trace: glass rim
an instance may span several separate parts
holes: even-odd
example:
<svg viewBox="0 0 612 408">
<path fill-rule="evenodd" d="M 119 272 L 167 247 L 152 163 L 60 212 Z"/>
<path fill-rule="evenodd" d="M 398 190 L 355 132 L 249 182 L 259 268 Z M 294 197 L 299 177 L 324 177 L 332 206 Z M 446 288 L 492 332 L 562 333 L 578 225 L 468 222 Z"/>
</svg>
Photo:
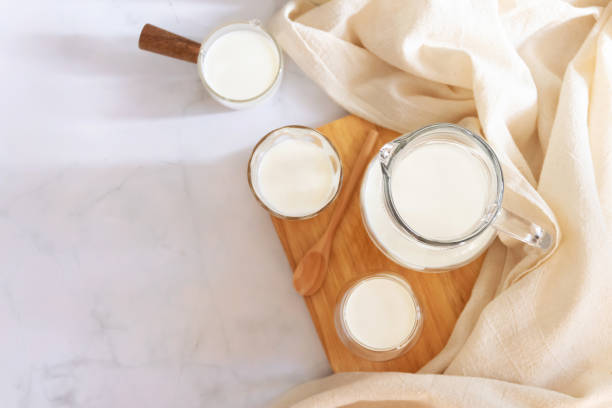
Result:
<svg viewBox="0 0 612 408">
<path fill-rule="evenodd" d="M 201 44 L 197 59 L 198 71 L 201 80 L 207 91 L 224 101 L 236 104 L 252 102 L 257 100 L 263 97 L 275 87 L 279 79 L 284 68 L 284 63 L 282 50 L 273 36 L 266 30 L 258 19 L 246 20 L 231 22 L 218 26 L 210 32 Z M 275 74 L 274 79 L 266 89 L 257 95 L 247 99 L 233 99 L 222 95 L 215 91 L 205 78 L 203 64 L 207 53 L 204 49 L 215 34 L 224 29 L 232 26 L 248 26 L 253 29 L 255 29 L 263 34 L 273 42 L 279 58 L 279 62 L 277 70 Z"/>
<path fill-rule="evenodd" d="M 435 246 L 455 246 L 463 244 L 482 233 L 486 229 L 491 226 L 501 211 L 504 189 L 503 173 L 497 155 L 485 140 L 477 134 L 463 127 L 449 123 L 439 123 L 426 126 L 415 131 L 401 136 L 382 147 L 379 153 L 383 178 L 383 190 L 385 205 L 393 221 L 401 230 L 422 243 Z M 486 221 L 469 233 L 457 239 L 447 240 L 432 239 L 424 237 L 409 226 L 400 215 L 393 200 L 390 178 L 388 171 L 397 153 L 420 136 L 430 133 L 434 134 L 443 131 L 458 134 L 471 138 L 491 162 L 495 173 L 496 185 L 496 193 L 494 202 L 488 204 L 488 207 L 495 205 L 495 211 L 491 212 Z M 388 164 L 383 164 L 383 158 Z"/>
<path fill-rule="evenodd" d="M 341 157 L 338 151 L 329 138 L 315 129 L 301 125 L 287 125 L 275 129 L 269 132 L 261 138 L 253 148 L 250 155 L 247 165 L 247 177 L 250 190 L 257 201 L 261 206 L 271 214 L 278 218 L 289 220 L 301 220 L 313 218 L 327 208 L 338 196 L 342 186 L 343 176 L 343 169 Z M 331 148 L 338 161 L 339 167 L 338 172 L 339 172 L 337 185 L 336 185 L 334 194 L 330 198 L 320 209 L 313 213 L 300 216 L 289 216 L 278 212 L 267 205 L 256 191 L 252 181 L 253 175 L 251 170 L 254 157 L 257 150 L 265 141 L 275 133 L 282 130 L 291 128 L 304 129 L 311 131 L 322 137 Z"/>
</svg>

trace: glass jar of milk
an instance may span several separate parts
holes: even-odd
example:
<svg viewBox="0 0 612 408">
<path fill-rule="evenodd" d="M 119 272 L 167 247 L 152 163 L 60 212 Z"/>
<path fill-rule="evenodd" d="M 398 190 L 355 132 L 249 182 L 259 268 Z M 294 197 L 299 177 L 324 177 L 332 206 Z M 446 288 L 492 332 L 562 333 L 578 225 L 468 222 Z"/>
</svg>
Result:
<svg viewBox="0 0 612 408">
<path fill-rule="evenodd" d="M 261 139 L 254 148 L 248 163 L 247 174 L 249 185 L 257 201 L 275 217 L 290 219 L 304 219 L 314 217 L 336 199 L 342 180 L 342 167 L 339 154 L 327 137 L 313 129 L 304 126 L 292 125 L 273 130 Z"/>
<path fill-rule="evenodd" d="M 362 278 L 350 284 L 342 293 L 337 302 L 334 315 L 336 331 L 342 342 L 355 354 L 369 360 L 376 361 L 385 361 L 395 358 L 409 350 L 417 341 L 421 333 L 423 324 L 423 313 L 421 307 L 408 282 L 401 276 L 395 273 L 383 272 Z"/>
<path fill-rule="evenodd" d="M 403 136 L 385 145 L 370 164 L 363 179 L 360 198 L 362 217 L 370 238 L 385 255 L 402 266 L 421 271 L 444 271 L 464 265 L 478 257 L 494 240 L 499 230 L 532 246 L 547 250 L 552 244 L 551 236 L 540 227 L 502 208 L 504 184 L 502 171 L 497 157 L 489 145 L 479 136 L 462 127 L 451 124 L 435 124 Z"/>
</svg>

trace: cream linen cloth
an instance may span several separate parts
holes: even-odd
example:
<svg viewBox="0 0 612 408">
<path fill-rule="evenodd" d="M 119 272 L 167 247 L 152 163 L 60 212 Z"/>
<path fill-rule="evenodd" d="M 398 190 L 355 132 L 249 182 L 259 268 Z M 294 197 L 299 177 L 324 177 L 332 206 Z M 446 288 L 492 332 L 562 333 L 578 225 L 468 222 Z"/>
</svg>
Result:
<svg viewBox="0 0 612 408">
<path fill-rule="evenodd" d="M 279 402 L 277 406 L 324 407 L 612 407 L 612 155 L 612 5 L 588 1 L 515 1 L 333 0 L 318 7 L 307 1 L 290 1 L 271 21 L 270 28 L 284 49 L 311 78 L 348 111 L 381 125 L 404 133 L 434 122 L 457 122 L 483 134 L 501 159 L 506 181 L 505 206 L 548 229 L 557 238 L 554 248 L 547 255 L 503 236 L 490 248 L 470 299 L 445 349 L 417 374 L 387 373 L 355 373 L 336 375 L 296 389 Z"/>
</svg>

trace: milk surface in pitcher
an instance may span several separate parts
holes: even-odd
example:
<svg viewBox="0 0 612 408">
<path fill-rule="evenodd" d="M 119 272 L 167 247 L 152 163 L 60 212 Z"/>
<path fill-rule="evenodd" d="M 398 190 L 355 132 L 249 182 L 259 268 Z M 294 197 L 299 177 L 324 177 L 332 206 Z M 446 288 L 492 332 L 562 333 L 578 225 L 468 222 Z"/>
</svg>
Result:
<svg viewBox="0 0 612 408">
<path fill-rule="evenodd" d="M 400 215 L 417 233 L 431 239 L 455 239 L 471 231 L 480 221 L 486 210 L 487 200 L 490 183 L 488 172 L 482 160 L 460 145 L 448 142 L 433 142 L 420 145 L 398 159 L 394 169 L 391 183 L 393 199 Z M 374 242 L 388 255 L 399 263 L 414 269 L 444 269 L 467 263 L 479 254 L 494 239 L 496 231 L 491 227 L 465 244 L 454 247 L 436 248 L 407 238 L 391 220 L 384 203 L 383 178 L 378 156 L 369 165 L 364 178 L 361 195 L 362 213 Z"/>
</svg>

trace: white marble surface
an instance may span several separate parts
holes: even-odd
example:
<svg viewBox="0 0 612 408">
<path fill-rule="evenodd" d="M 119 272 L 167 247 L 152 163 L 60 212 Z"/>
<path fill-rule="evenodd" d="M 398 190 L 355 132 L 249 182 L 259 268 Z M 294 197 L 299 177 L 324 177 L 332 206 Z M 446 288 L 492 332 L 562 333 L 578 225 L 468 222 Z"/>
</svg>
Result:
<svg viewBox="0 0 612 408">
<path fill-rule="evenodd" d="M 331 372 L 302 299 L 292 290 L 289 267 L 267 215 L 250 196 L 245 173 L 249 150 L 266 131 L 287 124 L 320 125 L 345 113 L 288 60 L 285 79 L 276 98 L 248 111 L 230 111 L 215 104 L 202 90 L 195 66 L 137 50 L 137 37 L 142 24 L 149 22 L 199 40 L 213 27 L 229 20 L 257 17 L 265 21 L 283 2 L 271 0 L 139 0 L 58 1 L 32 0 L 0 3 L 0 187 L 0 407 L 260 407 L 294 385 Z"/>
</svg>

